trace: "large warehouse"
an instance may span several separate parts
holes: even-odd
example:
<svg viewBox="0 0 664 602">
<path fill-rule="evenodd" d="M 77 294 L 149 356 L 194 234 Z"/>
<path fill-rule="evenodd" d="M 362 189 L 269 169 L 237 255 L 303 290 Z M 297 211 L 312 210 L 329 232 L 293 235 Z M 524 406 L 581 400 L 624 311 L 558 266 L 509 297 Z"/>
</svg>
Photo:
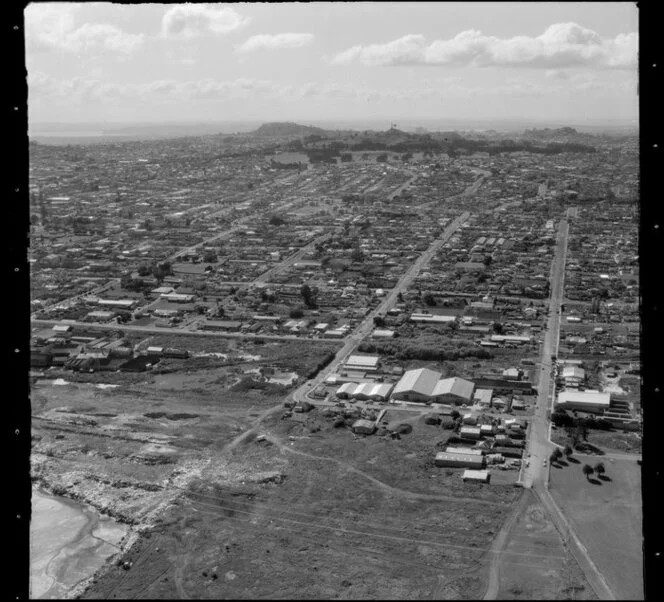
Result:
<svg viewBox="0 0 664 602">
<path fill-rule="evenodd" d="M 441 373 L 425 368 L 406 371 L 395 387 L 391 399 L 426 403 L 432 401 L 446 403 L 472 403 L 472 399 L 475 385 L 470 381 L 457 377 L 445 379 L 441 379 Z"/>
<path fill-rule="evenodd" d="M 604 393 L 597 391 L 581 391 L 568 390 L 560 392 L 555 406 L 565 409 L 595 413 L 601 413 L 610 408 L 610 393 Z"/>
<path fill-rule="evenodd" d="M 432 393 L 432 399 L 437 402 L 462 404 L 463 403 L 471 403 L 475 386 L 473 382 L 457 377 L 439 380 Z"/>
</svg>

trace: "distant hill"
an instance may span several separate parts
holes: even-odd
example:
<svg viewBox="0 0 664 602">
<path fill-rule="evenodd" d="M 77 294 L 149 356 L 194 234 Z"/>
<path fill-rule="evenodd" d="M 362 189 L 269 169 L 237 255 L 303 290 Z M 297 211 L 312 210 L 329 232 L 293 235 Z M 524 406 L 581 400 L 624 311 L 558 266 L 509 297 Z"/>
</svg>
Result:
<svg viewBox="0 0 664 602">
<path fill-rule="evenodd" d="M 258 129 L 250 134 L 261 137 L 268 137 L 291 136 L 296 137 L 314 135 L 324 136 L 328 134 L 328 131 L 318 127 L 300 125 L 293 122 L 272 122 L 261 125 Z"/>
</svg>

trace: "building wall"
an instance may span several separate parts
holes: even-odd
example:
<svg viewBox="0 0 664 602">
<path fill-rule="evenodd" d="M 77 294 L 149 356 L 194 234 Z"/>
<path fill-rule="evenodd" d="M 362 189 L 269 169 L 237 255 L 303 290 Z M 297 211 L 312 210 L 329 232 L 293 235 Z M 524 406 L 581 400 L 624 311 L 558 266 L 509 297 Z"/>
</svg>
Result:
<svg viewBox="0 0 664 602">
<path fill-rule="evenodd" d="M 392 395 L 393 400 L 394 399 L 407 401 L 420 402 L 425 403 L 430 400 L 429 396 L 414 392 L 410 392 L 396 393 Z"/>
</svg>

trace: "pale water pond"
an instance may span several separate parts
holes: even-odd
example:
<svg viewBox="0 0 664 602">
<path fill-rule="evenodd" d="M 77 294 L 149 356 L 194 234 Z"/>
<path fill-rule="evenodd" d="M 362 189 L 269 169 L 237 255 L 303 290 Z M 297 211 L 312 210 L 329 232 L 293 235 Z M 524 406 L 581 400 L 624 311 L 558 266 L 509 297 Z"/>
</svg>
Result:
<svg viewBox="0 0 664 602">
<path fill-rule="evenodd" d="M 93 510 L 75 502 L 61 497 L 54 496 L 33 488 L 32 495 L 32 517 L 30 533 L 30 578 L 31 598 L 52 599 L 63 598 L 77 585 L 89 578 L 103 565 L 107 558 L 119 550 L 118 546 L 128 530 L 126 526 Z"/>
</svg>

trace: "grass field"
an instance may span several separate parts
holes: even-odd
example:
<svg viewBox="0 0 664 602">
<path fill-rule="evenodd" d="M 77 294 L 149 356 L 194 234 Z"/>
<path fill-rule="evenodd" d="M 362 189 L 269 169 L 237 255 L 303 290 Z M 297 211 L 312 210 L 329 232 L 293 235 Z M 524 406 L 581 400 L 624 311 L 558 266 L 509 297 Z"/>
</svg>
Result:
<svg viewBox="0 0 664 602">
<path fill-rule="evenodd" d="M 597 457 L 577 456 L 580 463 L 551 469 L 550 490 L 557 503 L 575 529 L 579 538 L 613 590 L 618 599 L 643 600 L 642 511 L 640 467 L 633 460 L 603 459 L 606 468 L 605 481 L 595 478 L 590 481 L 583 475 L 581 468 L 584 463 L 596 464 Z"/>
<path fill-rule="evenodd" d="M 553 600 L 593 600 L 597 599 L 576 562 L 566 550 L 558 532 L 548 516 L 546 511 L 531 492 L 527 491 L 528 500 L 526 508 L 513 527 L 505 547 L 505 557 L 501 559 L 499 599 L 519 600 L 524 599 Z M 517 552 L 524 556 L 516 556 Z"/>
</svg>

